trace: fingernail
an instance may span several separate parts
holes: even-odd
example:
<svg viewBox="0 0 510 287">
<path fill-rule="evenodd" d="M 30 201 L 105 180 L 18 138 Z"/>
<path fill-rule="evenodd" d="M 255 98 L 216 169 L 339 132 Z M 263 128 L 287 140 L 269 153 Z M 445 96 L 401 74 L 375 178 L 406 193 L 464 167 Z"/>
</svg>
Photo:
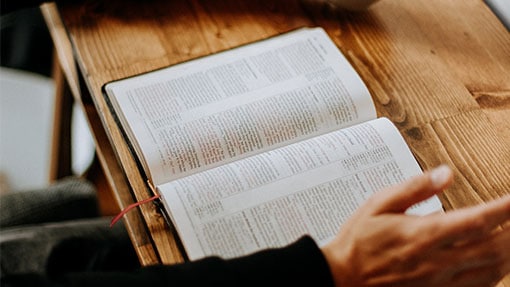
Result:
<svg viewBox="0 0 510 287">
<path fill-rule="evenodd" d="M 430 171 L 430 178 L 435 189 L 436 188 L 443 188 L 449 181 L 452 175 L 452 170 L 446 165 L 441 165 L 437 167 Z"/>
</svg>

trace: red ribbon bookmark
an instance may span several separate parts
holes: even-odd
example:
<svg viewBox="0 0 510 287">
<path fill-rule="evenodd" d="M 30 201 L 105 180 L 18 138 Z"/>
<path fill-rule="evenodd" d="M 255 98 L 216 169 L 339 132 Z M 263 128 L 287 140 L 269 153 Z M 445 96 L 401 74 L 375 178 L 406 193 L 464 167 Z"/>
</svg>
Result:
<svg viewBox="0 0 510 287">
<path fill-rule="evenodd" d="M 113 218 L 110 224 L 110 228 L 118 221 L 128 212 L 132 209 L 143 204 L 153 201 L 159 198 L 160 196 L 161 195 L 157 194 L 152 197 L 135 203 L 131 204 L 122 210 L 117 216 Z"/>
</svg>

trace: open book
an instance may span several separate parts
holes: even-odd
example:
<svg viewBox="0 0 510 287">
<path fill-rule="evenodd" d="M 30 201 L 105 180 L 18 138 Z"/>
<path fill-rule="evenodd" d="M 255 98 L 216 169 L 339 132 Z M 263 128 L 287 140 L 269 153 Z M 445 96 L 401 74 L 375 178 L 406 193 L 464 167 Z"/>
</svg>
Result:
<svg viewBox="0 0 510 287">
<path fill-rule="evenodd" d="M 354 210 L 375 191 L 421 173 L 421 169 L 395 126 L 386 118 L 376 119 L 375 108 L 365 85 L 335 45 L 321 28 L 303 28 L 289 33 L 156 71 L 109 83 L 104 88 L 105 94 L 146 174 L 161 195 L 166 211 L 175 227 L 190 259 L 213 255 L 233 257 L 270 247 L 283 246 L 308 233 L 321 245 L 331 239 Z M 409 212 L 424 214 L 441 210 L 441 202 L 435 197 L 413 207 Z"/>
</svg>

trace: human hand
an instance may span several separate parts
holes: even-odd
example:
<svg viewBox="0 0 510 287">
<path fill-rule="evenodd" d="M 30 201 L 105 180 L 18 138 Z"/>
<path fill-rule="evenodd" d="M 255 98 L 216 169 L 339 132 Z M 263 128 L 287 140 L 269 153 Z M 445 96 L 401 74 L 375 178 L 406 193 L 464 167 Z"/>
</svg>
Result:
<svg viewBox="0 0 510 287">
<path fill-rule="evenodd" d="M 497 228 L 510 220 L 510 195 L 486 204 L 444 213 L 436 213 L 425 216 L 408 215 L 403 213 L 412 205 L 440 192 L 452 182 L 452 172 L 447 166 L 441 166 L 433 170 L 375 194 L 344 224 L 335 238 L 322 249 L 331 270 L 336 286 L 346 287 L 379 286 L 447 287 L 466 286 L 493 286 L 506 274 L 510 272 L 510 228 Z"/>
</svg>

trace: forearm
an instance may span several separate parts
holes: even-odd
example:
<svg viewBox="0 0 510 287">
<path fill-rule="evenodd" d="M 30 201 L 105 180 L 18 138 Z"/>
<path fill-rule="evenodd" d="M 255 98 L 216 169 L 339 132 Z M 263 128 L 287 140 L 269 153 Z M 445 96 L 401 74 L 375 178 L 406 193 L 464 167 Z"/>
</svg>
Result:
<svg viewBox="0 0 510 287">
<path fill-rule="evenodd" d="M 211 257 L 192 262 L 168 266 L 155 266 L 142 268 L 134 272 L 90 272 L 67 274 L 61 283 L 49 282 L 47 278 L 34 277 L 30 278 L 26 277 L 11 278 L 6 282 L 8 286 L 27 286 L 27 283 L 33 283 L 39 286 L 137 286 L 193 286 L 197 285 L 214 286 L 333 286 L 332 278 L 327 264 L 322 253 L 313 240 L 308 237 L 304 237 L 296 242 L 283 248 L 267 250 L 239 258 L 226 260 L 216 257 Z M 23 280 L 23 284 L 19 284 Z"/>
</svg>

